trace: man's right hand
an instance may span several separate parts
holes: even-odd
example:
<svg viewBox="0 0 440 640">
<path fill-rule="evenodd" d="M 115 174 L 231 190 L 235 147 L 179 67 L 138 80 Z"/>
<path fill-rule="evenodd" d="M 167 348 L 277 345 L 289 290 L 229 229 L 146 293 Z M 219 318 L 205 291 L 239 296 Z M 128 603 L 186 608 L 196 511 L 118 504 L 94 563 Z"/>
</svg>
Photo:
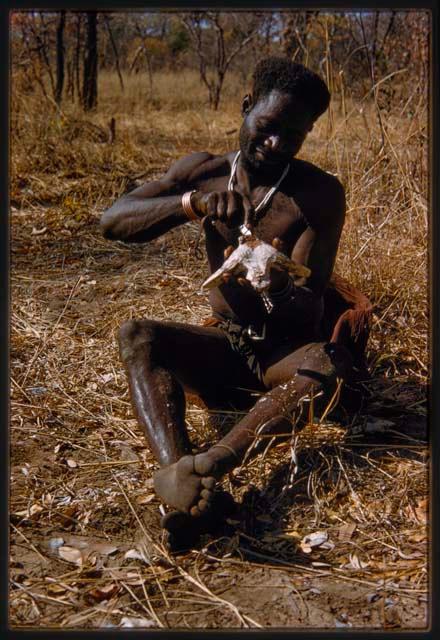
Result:
<svg viewBox="0 0 440 640">
<path fill-rule="evenodd" d="M 191 203 L 193 208 L 200 217 L 209 216 L 222 222 L 229 228 L 237 227 L 243 223 L 252 226 L 253 220 L 253 207 L 248 198 L 235 191 L 215 191 L 207 193 L 196 192 L 191 196 Z"/>
</svg>

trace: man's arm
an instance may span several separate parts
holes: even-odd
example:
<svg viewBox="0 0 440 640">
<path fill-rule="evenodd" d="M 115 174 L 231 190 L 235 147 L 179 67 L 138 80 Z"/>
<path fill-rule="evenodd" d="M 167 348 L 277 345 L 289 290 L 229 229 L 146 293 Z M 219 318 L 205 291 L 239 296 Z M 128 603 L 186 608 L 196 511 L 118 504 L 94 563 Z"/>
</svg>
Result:
<svg viewBox="0 0 440 640">
<path fill-rule="evenodd" d="M 292 260 L 307 267 L 311 270 L 311 275 L 307 278 L 295 279 L 295 283 L 284 273 L 275 278 L 269 292 L 275 305 L 274 315 L 282 317 L 292 317 L 293 313 L 297 319 L 301 316 L 310 321 L 321 311 L 320 300 L 332 274 L 345 217 L 345 192 L 339 181 L 332 177 L 320 192 L 318 201 L 313 203 L 309 213 L 305 214 L 308 219 L 309 225 L 296 242 L 291 253 Z"/>
<path fill-rule="evenodd" d="M 127 242 L 147 242 L 161 235 L 171 229 L 187 222 L 188 218 L 182 207 L 182 194 L 192 188 L 191 181 L 194 175 L 206 161 L 210 160 L 213 156 L 209 153 L 202 152 L 189 155 L 176 162 L 162 178 L 145 184 L 120 198 L 108 209 L 103 214 L 101 220 L 101 226 L 105 239 L 120 240 Z"/>
<path fill-rule="evenodd" d="M 321 193 L 318 202 L 314 204 L 314 211 L 310 216 L 309 225 L 300 237 L 293 248 L 291 256 L 292 260 L 311 268 L 311 274 L 306 281 L 301 281 L 296 283 L 305 285 L 318 295 L 321 295 L 327 286 L 333 270 L 345 217 L 345 192 L 340 182 L 334 177 Z"/>
</svg>

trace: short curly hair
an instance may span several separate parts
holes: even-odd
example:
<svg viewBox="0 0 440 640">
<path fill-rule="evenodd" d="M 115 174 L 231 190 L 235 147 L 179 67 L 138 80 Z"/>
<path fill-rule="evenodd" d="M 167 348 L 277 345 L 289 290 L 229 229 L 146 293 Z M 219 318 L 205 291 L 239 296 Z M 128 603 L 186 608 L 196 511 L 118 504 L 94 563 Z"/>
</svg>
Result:
<svg viewBox="0 0 440 640">
<path fill-rule="evenodd" d="M 256 66 L 252 78 L 252 91 L 254 104 L 261 98 L 275 90 L 291 94 L 302 99 L 310 110 L 314 121 L 327 110 L 330 100 L 330 93 L 324 81 L 315 73 L 301 64 L 294 63 L 287 58 L 273 56 L 261 60 Z"/>
</svg>

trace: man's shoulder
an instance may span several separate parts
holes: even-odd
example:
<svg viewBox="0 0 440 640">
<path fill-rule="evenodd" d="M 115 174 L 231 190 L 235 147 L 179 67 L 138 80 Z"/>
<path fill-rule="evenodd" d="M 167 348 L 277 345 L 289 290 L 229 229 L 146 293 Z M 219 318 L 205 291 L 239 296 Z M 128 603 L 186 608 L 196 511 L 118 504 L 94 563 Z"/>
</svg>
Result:
<svg viewBox="0 0 440 640">
<path fill-rule="evenodd" d="M 338 178 L 334 175 L 305 160 L 294 159 L 292 166 L 292 176 L 291 181 L 293 197 L 311 223 L 318 228 L 323 225 L 325 229 L 329 223 L 338 225 L 343 223 L 345 216 L 345 190 Z"/>
<path fill-rule="evenodd" d="M 337 176 L 327 171 L 308 161 L 296 158 L 293 159 L 292 166 L 292 184 L 299 182 L 305 186 L 313 188 L 318 187 L 321 192 L 324 190 L 327 195 L 338 197 L 344 193 L 344 188 Z"/>
<path fill-rule="evenodd" d="M 166 174 L 166 178 L 177 184 L 188 184 L 223 171 L 226 175 L 230 170 L 230 154 L 218 155 L 205 151 L 188 154 L 174 163 Z"/>
</svg>

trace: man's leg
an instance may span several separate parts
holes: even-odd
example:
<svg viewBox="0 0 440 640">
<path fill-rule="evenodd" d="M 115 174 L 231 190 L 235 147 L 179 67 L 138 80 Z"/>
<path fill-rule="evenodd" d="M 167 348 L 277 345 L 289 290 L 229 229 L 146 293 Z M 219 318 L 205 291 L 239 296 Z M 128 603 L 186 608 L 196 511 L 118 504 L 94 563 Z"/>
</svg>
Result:
<svg viewBox="0 0 440 640">
<path fill-rule="evenodd" d="M 139 423 L 143 429 L 150 447 L 159 464 L 167 469 L 167 474 L 155 474 L 156 491 L 165 503 L 185 511 L 187 505 L 201 499 L 206 507 L 212 497 L 216 479 L 209 474 L 199 475 L 194 466 L 194 458 L 191 454 L 191 445 L 185 425 L 185 389 L 209 399 L 212 404 L 217 398 L 219 403 L 226 394 L 236 386 L 252 389 L 258 388 L 259 383 L 231 348 L 228 339 L 222 331 L 216 328 L 146 320 L 133 320 L 125 323 L 121 328 L 119 336 L 120 354 L 127 371 L 133 408 Z"/>
<path fill-rule="evenodd" d="M 339 345 L 320 343 L 314 343 L 305 346 L 269 365 L 265 372 L 265 384 L 270 390 L 260 398 L 246 416 L 236 424 L 228 434 L 206 452 L 192 456 L 186 456 L 177 463 L 160 471 L 162 482 L 169 478 L 168 499 L 173 501 L 173 494 L 178 494 L 178 488 L 173 479 L 176 470 L 180 465 L 179 482 L 183 484 L 193 475 L 203 478 L 220 478 L 224 473 L 241 464 L 245 456 L 258 452 L 258 447 L 254 446 L 261 435 L 267 436 L 292 431 L 292 413 L 299 421 L 303 400 L 310 394 L 316 395 L 322 391 L 321 403 L 329 400 L 336 388 L 338 378 L 345 378 L 349 373 L 352 363 L 351 356 L 345 348 Z M 196 495 L 187 493 L 188 502 L 178 507 L 196 517 L 208 509 L 209 503 L 202 492 L 198 501 Z M 183 460 L 186 466 L 183 470 Z"/>
</svg>

